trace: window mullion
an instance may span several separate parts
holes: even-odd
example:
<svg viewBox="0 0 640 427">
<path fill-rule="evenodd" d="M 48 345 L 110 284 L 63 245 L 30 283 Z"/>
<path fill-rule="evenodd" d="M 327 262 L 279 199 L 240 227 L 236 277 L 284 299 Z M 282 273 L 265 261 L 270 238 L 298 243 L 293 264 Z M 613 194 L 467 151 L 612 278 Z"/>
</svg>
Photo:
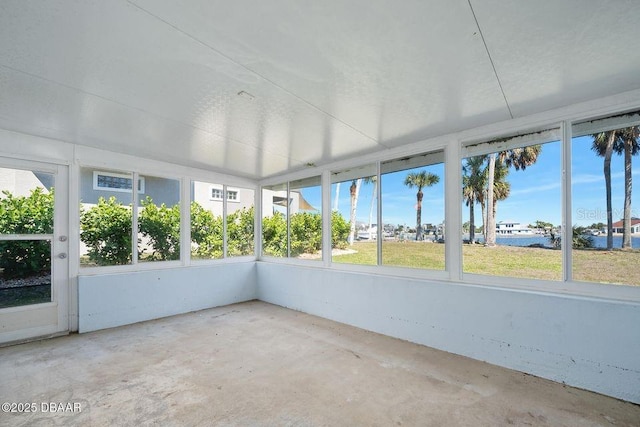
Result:
<svg viewBox="0 0 640 427">
<path fill-rule="evenodd" d="M 568 281 L 572 281 L 572 242 L 573 238 L 572 221 L 572 202 L 571 197 L 572 193 L 571 182 L 571 155 L 572 127 L 570 122 L 565 121 L 561 123 L 562 135 L 563 140 L 562 143 L 562 216 L 562 236 L 561 240 L 563 259 L 563 280 Z"/>
<path fill-rule="evenodd" d="M 138 215 L 139 193 L 137 192 L 139 175 L 137 172 L 133 172 L 132 175 L 132 264 L 135 265 L 138 263 Z"/>
</svg>

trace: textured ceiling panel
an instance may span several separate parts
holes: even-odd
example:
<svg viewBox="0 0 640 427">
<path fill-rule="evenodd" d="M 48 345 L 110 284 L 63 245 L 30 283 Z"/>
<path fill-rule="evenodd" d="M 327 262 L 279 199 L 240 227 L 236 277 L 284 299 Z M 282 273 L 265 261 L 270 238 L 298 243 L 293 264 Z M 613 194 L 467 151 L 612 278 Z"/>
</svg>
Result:
<svg viewBox="0 0 640 427">
<path fill-rule="evenodd" d="M 214 169 L 247 177 L 261 178 L 304 167 L 307 162 L 319 164 L 469 128 L 546 110 L 576 102 L 640 88 L 640 39 L 636 34 L 639 0 L 554 0 L 501 2 L 497 0 L 330 0 L 314 2 L 275 0 L 109 0 L 3 0 L 0 4 L 0 127 L 190 166 Z"/>
<path fill-rule="evenodd" d="M 602 0 L 586 2 L 582 0 L 547 0 L 531 1 L 471 0 L 472 4 L 502 85 L 514 116 L 522 116 L 573 103 L 640 88 L 640 33 L 638 29 L 640 13 L 640 0 Z"/>
<path fill-rule="evenodd" d="M 318 2 L 272 1 L 266 2 L 193 0 L 187 9 L 182 3 L 168 0 L 133 0 L 134 4 L 199 40 L 238 63 L 243 65 L 374 139 L 388 145 L 411 142 L 430 136 L 510 118 L 467 0 L 412 1 L 328 1 Z"/>
<path fill-rule="evenodd" d="M 375 141 L 320 111 L 164 23 L 128 3 L 120 2 L 83 1 L 71 4 L 67 1 L 33 2 L 3 2 L 0 27 L 7 37 L 0 37 L 0 64 L 12 70 L 41 78 L 40 85 L 59 86 L 71 89 L 126 107 L 132 117 L 114 126 L 125 126 L 132 136 L 149 127 L 138 119 L 147 114 L 153 122 L 162 123 L 162 119 L 183 124 L 198 131 L 204 131 L 228 142 L 230 147 L 240 144 L 253 147 L 270 156 L 268 161 L 243 162 L 238 172 L 256 177 L 285 171 L 289 167 L 311 162 L 329 161 L 335 157 L 343 157 L 379 147 Z M 80 111 L 84 106 L 75 106 L 75 110 L 56 128 L 69 134 L 74 134 L 73 126 L 92 127 L 91 112 Z M 214 165 L 216 159 L 207 159 L 188 146 L 198 144 L 185 134 L 179 136 L 187 152 L 195 152 L 191 161 Z M 153 145 L 175 146 L 175 135 L 163 135 L 161 127 L 152 131 L 158 139 Z M 121 142 L 108 139 L 113 129 L 101 137 L 105 148 L 119 148 Z M 131 152 L 140 144 L 139 152 L 148 151 L 145 143 L 135 138 L 128 138 Z M 254 99 L 237 96 L 240 91 L 250 92 Z M 286 157 L 286 162 L 273 162 L 273 156 Z M 94 135 L 103 129 L 97 128 L 89 131 Z M 33 117 L 42 117 L 42 110 Z M 85 122 L 78 123 L 79 115 Z"/>
<path fill-rule="evenodd" d="M 261 149 L 236 142 L 224 140 L 216 135 L 170 120 L 165 119 L 91 95 L 18 72 L 0 66 L 0 91 L 2 98 L 0 105 L 0 127 L 10 130 L 21 131 L 28 128 L 31 134 L 75 142 L 85 145 L 108 150 L 207 169 L 213 168 L 248 177 L 255 177 L 254 170 L 260 174 L 274 174 L 291 167 L 299 168 L 304 165 L 299 162 L 293 164 L 289 158 L 265 152 Z"/>
</svg>

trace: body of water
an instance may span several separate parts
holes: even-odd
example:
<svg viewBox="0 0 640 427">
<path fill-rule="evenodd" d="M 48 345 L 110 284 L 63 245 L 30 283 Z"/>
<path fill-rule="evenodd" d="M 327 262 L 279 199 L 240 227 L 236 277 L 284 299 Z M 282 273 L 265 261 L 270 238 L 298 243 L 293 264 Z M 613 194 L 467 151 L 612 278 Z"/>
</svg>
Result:
<svg viewBox="0 0 640 427">
<path fill-rule="evenodd" d="M 512 246 L 523 246 L 525 247 L 534 244 L 540 244 L 546 246 L 551 247 L 549 238 L 544 236 L 534 235 L 536 236 L 518 237 L 497 237 L 495 242 L 499 245 Z M 606 236 L 592 236 L 595 248 L 606 248 Z M 622 244 L 622 235 L 615 235 L 613 238 L 613 248 L 620 248 Z M 640 236 L 632 236 L 632 248 L 640 248 Z M 476 240 L 483 242 L 481 234 Z M 468 239 L 468 234 L 463 237 Z"/>
</svg>

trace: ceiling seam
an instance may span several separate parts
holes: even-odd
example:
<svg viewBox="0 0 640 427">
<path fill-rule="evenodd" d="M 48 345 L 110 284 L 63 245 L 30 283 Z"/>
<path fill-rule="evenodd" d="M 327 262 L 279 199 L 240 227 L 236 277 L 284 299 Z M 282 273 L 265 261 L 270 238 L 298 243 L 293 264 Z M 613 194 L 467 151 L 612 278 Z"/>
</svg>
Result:
<svg viewBox="0 0 640 427">
<path fill-rule="evenodd" d="M 255 146 L 233 138 L 226 137 L 217 133 L 194 125 L 183 121 L 161 115 L 135 106 L 129 105 L 107 97 L 94 93 L 63 83 L 41 76 L 0 63 L 0 67 L 40 80 L 94 97 L 102 100 L 108 102 L 149 115 L 162 120 L 168 121 L 188 127 L 222 139 L 224 141 L 229 141 L 267 153 L 271 155 L 278 156 L 286 159 L 290 159 L 299 162 L 301 165 L 307 162 L 292 157 L 273 152 L 264 148 Z M 51 130 L 57 130 L 53 128 L 44 128 Z"/>
<path fill-rule="evenodd" d="M 193 40 L 202 45 L 234 64 L 257 76 L 280 90 L 293 97 L 319 112 L 333 119 L 370 140 L 383 147 L 388 148 L 387 146 L 373 137 L 366 134 L 352 125 L 323 110 L 310 102 L 299 96 L 275 82 L 243 64 L 236 61 L 232 58 L 212 46 L 153 13 L 137 4 L 132 0 L 127 0 L 128 3 L 154 18 Z"/>
<path fill-rule="evenodd" d="M 480 35 L 482 41 L 489 59 L 495 76 L 510 116 L 512 120 L 514 117 L 512 112 L 508 101 L 503 87 L 499 77 L 492 57 L 487 45 L 485 38 L 470 0 L 467 0 L 472 14 Z"/>
</svg>

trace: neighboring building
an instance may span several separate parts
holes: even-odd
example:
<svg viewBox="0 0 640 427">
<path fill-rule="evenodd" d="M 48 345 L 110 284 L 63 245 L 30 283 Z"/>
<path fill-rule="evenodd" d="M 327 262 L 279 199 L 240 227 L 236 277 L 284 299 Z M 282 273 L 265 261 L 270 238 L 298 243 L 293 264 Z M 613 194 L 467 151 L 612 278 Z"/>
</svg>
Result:
<svg viewBox="0 0 640 427">
<path fill-rule="evenodd" d="M 198 203 L 204 208 L 211 211 L 216 216 L 221 216 L 223 213 L 223 186 L 221 185 L 197 181 L 193 181 L 191 187 L 191 199 Z M 250 189 L 231 187 L 227 186 L 227 213 L 230 214 L 242 209 L 254 206 L 254 190 Z"/>
<path fill-rule="evenodd" d="M 297 191 L 290 191 L 290 196 L 288 201 L 287 196 L 287 190 L 271 190 L 263 189 L 262 198 L 262 216 L 267 217 L 272 215 L 276 212 L 280 212 L 286 214 L 287 205 L 289 205 L 289 212 L 292 215 L 300 211 L 315 212 L 319 212 L 319 210 L 314 207 L 305 200 L 301 192 Z"/>
<path fill-rule="evenodd" d="M 0 194 L 0 198 L 4 197 L 1 193 L 3 191 L 8 191 L 15 196 L 29 196 L 32 190 L 39 187 L 44 189 L 45 194 L 54 186 L 54 179 L 53 175 L 45 173 L 34 172 L 27 170 L 0 168 Z"/>
<path fill-rule="evenodd" d="M 632 234 L 636 234 L 640 233 L 640 218 L 631 217 L 631 232 Z M 622 234 L 624 231 L 623 219 L 612 224 L 613 228 L 613 233 L 618 233 Z"/>
<path fill-rule="evenodd" d="M 506 221 L 501 221 L 496 224 L 496 234 L 501 235 L 525 235 L 534 234 L 533 230 L 525 226 L 518 222 Z"/>
<path fill-rule="evenodd" d="M 88 205 L 96 205 L 100 197 L 107 199 L 114 196 L 122 205 L 131 205 L 132 175 L 90 168 L 82 168 L 80 174 L 80 193 L 81 203 Z M 172 206 L 180 202 L 180 180 L 146 176 L 140 176 L 137 185 L 139 205 L 148 195 L 156 205 L 164 204 L 168 206 Z"/>
</svg>

